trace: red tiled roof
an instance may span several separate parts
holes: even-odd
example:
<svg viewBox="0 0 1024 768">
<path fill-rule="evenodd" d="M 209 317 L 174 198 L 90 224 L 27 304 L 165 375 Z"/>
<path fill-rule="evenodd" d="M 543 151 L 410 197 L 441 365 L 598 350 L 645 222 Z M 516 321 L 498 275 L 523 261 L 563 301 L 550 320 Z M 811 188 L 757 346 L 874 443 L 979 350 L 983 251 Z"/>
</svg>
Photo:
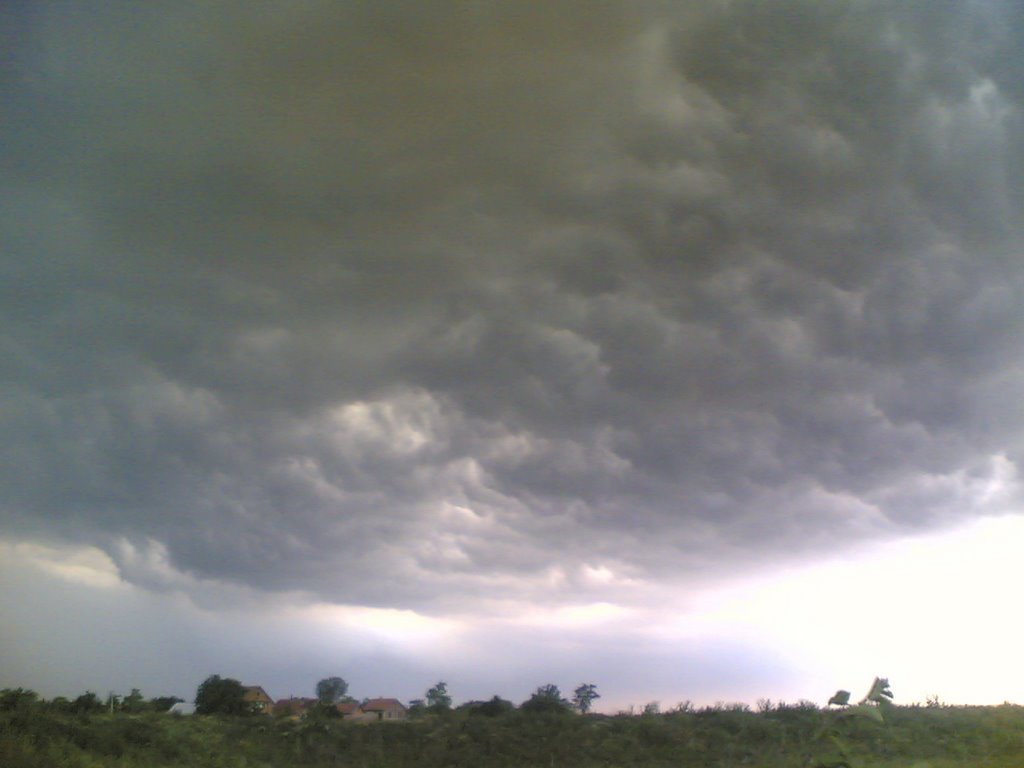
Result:
<svg viewBox="0 0 1024 768">
<path fill-rule="evenodd" d="M 404 705 L 396 699 L 392 698 L 377 698 L 370 700 L 361 707 L 365 711 L 380 711 L 397 708 L 406 709 Z"/>
<path fill-rule="evenodd" d="M 342 702 L 335 705 L 337 710 L 343 715 L 350 715 L 358 713 L 360 710 L 360 706 L 358 702 Z"/>
<path fill-rule="evenodd" d="M 317 703 L 317 699 L 313 698 L 301 698 L 291 697 L 287 699 L 278 700 L 274 706 L 274 710 L 275 714 L 282 714 L 297 715 L 302 713 Z"/>
</svg>

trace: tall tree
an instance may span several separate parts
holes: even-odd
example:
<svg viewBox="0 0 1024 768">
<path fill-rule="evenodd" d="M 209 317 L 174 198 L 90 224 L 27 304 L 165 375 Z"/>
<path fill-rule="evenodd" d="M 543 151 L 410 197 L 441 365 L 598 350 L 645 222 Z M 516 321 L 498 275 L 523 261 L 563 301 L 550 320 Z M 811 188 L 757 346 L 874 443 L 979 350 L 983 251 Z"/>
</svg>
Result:
<svg viewBox="0 0 1024 768">
<path fill-rule="evenodd" d="M 430 709 L 435 711 L 451 709 L 452 699 L 448 692 L 446 682 L 440 681 L 425 693 L 427 705 Z"/>
<path fill-rule="evenodd" d="M 585 683 L 577 687 L 574 692 L 573 704 L 581 713 L 585 714 L 591 710 L 592 702 L 601 696 L 597 692 L 595 684 Z"/>
<path fill-rule="evenodd" d="M 411 718 L 417 718 L 422 717 L 427 710 L 425 702 L 423 699 L 414 699 L 409 701 L 408 712 L 408 716 Z"/>
<path fill-rule="evenodd" d="M 335 677 L 324 678 L 318 682 L 316 686 L 316 696 L 320 704 L 329 706 L 339 703 L 345 696 L 348 689 L 348 683 L 340 677 Z"/>
<path fill-rule="evenodd" d="M 94 692 L 87 691 L 76 698 L 71 704 L 72 711 L 79 713 L 90 713 L 101 712 L 104 708 L 104 704 Z"/>
<path fill-rule="evenodd" d="M 245 689 L 239 681 L 231 678 L 222 678 L 218 675 L 211 675 L 198 686 L 195 700 L 196 714 L 214 714 L 243 715 L 249 713 L 249 708 L 244 699 Z"/>
</svg>

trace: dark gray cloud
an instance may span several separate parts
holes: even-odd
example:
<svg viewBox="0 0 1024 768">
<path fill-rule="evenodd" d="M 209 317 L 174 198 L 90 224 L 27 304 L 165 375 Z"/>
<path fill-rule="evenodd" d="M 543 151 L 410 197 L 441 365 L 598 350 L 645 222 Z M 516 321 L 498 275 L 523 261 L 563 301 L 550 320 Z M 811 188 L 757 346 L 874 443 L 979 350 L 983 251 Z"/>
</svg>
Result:
<svg viewBox="0 0 1024 768">
<path fill-rule="evenodd" d="M 436 608 L 505 595 L 537 600 L 625 597 L 636 581 L 690 577 L 922 530 L 1010 508 L 1021 458 L 1021 173 L 1020 13 L 1008 3 L 722 3 L 683 8 L 657 3 L 328 4 L 66 4 L 6 10 L 19 31 L 6 78 L 1 270 L 0 517 L 7 535 L 77 540 L 103 547 L 136 584 L 171 590 L 179 573 L 357 603 Z"/>
</svg>

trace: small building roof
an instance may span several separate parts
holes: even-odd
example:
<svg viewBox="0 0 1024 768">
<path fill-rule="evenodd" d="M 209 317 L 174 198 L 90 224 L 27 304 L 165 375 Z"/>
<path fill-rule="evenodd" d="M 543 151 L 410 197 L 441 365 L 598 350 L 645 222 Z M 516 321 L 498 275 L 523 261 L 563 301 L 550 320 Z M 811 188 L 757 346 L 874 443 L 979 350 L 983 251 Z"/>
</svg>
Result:
<svg viewBox="0 0 1024 768">
<path fill-rule="evenodd" d="M 367 712 L 376 711 L 383 711 L 398 708 L 405 710 L 406 708 L 399 700 L 392 698 L 375 698 L 368 701 L 362 705 L 362 709 Z"/>
<path fill-rule="evenodd" d="M 257 686 L 243 686 L 244 691 L 243 700 L 247 702 L 257 702 L 273 704 L 273 701 L 261 686 L 255 685 Z"/>
</svg>

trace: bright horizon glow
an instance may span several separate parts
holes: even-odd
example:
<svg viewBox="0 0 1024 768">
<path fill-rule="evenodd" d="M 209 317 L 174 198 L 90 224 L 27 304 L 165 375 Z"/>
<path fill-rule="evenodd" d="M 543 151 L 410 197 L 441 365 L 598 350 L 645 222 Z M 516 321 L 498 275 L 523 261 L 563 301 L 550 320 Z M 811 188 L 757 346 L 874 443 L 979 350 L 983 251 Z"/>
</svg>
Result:
<svg viewBox="0 0 1024 768">
<path fill-rule="evenodd" d="M 1009 516 L 979 520 L 951 531 L 876 545 L 845 557 L 789 569 L 710 592 L 699 601 L 697 610 L 713 627 L 732 626 L 737 633 L 761 637 L 766 644 L 782 650 L 825 684 L 831 673 L 834 688 L 867 685 L 874 675 L 890 676 L 897 702 L 923 701 L 932 694 L 949 703 L 993 704 L 1024 700 L 1024 672 L 1017 661 L 1024 636 L 1024 619 L 1013 607 L 1013 586 L 1019 582 L 1019 557 L 1024 548 L 1024 517 Z"/>
<path fill-rule="evenodd" d="M 493 680 L 515 680 L 515 690 L 494 691 L 515 701 L 551 677 L 570 695 L 575 675 L 597 684 L 602 694 L 599 710 L 611 712 L 657 700 L 666 708 L 686 699 L 700 705 L 722 700 L 755 703 L 760 697 L 791 701 L 804 697 L 820 704 L 838 687 L 859 691 L 876 675 L 890 677 L 897 703 L 921 701 L 932 695 L 955 704 L 989 704 L 1024 700 L 1024 671 L 1015 663 L 1024 634 L 1024 622 L 1009 605 L 1024 540 L 1024 518 L 1010 516 L 980 520 L 955 530 L 866 547 L 842 557 L 701 588 L 672 603 L 670 588 L 652 587 L 631 606 L 602 602 L 541 610 L 524 604 L 499 617 L 462 612 L 458 617 L 430 616 L 415 611 L 319 603 L 289 604 L 280 595 L 254 596 L 239 607 L 213 612 L 173 595 L 150 592 L 121 580 L 110 558 L 93 547 L 52 547 L 25 542 L 2 545 L 6 568 L 29 569 L 90 593 L 128 595 L 132 605 L 174 606 L 176 620 L 198 632 L 225 634 L 235 625 L 251 635 L 260 624 L 286 648 L 288 631 L 310 639 L 308 655 L 327 658 L 334 654 L 343 677 L 347 657 L 387 654 L 423 679 L 448 679 L 458 702 L 484 693 L 459 694 L 483 667 L 505 670 Z M 699 691 L 676 682 L 678 668 L 717 663 L 724 644 L 784 665 L 766 678 L 719 684 L 710 678 Z M 601 683 L 609 648 L 636 670 L 635 677 Z M 53 691 L 52 681 L 17 678 L 18 670 L 5 663 L 8 675 L 0 683 Z M 255 657 L 245 678 L 260 679 L 262 665 L 280 664 L 280 660 Z M 24 654 L 42 639 L 14 634 Z M 128 670 L 145 691 L 147 668 Z M 290 690 L 275 691 L 277 697 L 302 693 L 297 680 Z M 17 623 L 18 607 L 7 620 L 9 634 Z M 535 656 L 546 642 L 552 647 L 545 660 Z M 415 699 L 415 688 L 391 693 Z M 90 649 L 104 664 L 104 648 Z M 280 669 L 267 677 L 289 679 Z"/>
</svg>

